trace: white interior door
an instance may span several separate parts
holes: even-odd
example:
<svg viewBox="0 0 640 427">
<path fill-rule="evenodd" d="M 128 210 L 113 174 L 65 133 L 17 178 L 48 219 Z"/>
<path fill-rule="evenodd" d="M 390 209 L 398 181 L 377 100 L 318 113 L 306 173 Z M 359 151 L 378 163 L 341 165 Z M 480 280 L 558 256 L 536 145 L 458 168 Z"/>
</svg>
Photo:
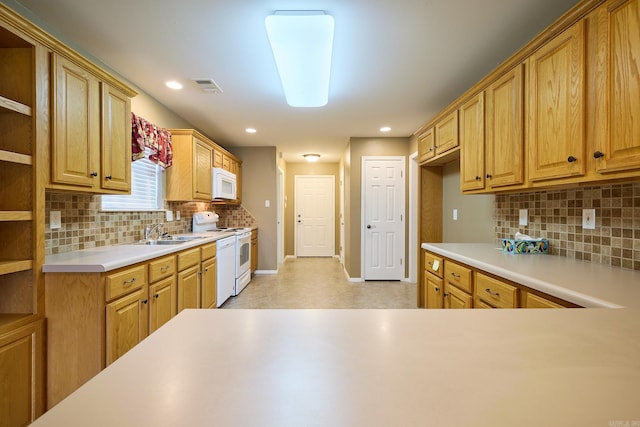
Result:
<svg viewBox="0 0 640 427">
<path fill-rule="evenodd" d="M 284 172 L 279 167 L 277 172 L 278 180 L 277 203 L 277 260 L 278 266 L 284 262 L 284 210 L 285 212 L 284 195 L 285 191 L 284 184 Z"/>
<path fill-rule="evenodd" d="M 295 180 L 295 210 L 296 256 L 303 257 L 318 257 L 333 256 L 335 252 L 335 177 L 331 175 L 318 175 L 300 176 L 296 175 Z"/>
<path fill-rule="evenodd" d="M 363 280 L 402 280 L 405 276 L 405 164 L 405 157 L 363 157 L 362 169 L 363 173 L 363 220 L 364 248 L 363 253 L 364 261 Z"/>
<path fill-rule="evenodd" d="M 339 195 L 340 203 L 339 207 L 340 235 L 340 248 L 339 252 L 341 265 L 342 263 L 343 267 L 345 263 L 345 222 L 344 185 L 344 165 L 340 170 L 340 174 L 339 178 L 340 182 L 339 189 L 340 194 Z"/>
</svg>

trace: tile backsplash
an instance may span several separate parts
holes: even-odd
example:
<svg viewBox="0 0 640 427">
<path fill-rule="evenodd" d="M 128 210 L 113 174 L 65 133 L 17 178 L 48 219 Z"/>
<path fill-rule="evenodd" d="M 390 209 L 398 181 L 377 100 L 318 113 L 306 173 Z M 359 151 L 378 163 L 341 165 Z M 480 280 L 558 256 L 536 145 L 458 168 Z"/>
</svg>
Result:
<svg viewBox="0 0 640 427">
<path fill-rule="evenodd" d="M 238 226 L 256 226 L 258 222 L 241 206 L 231 206 L 215 205 L 205 202 L 165 202 L 165 210 L 180 211 L 181 219 L 169 222 L 165 221 L 165 212 L 101 212 L 100 196 L 85 194 L 47 192 L 45 200 L 46 217 L 45 232 L 45 255 L 62 253 L 94 247 L 133 242 L 142 238 L 143 228 L 148 224 L 165 223 L 164 230 L 170 234 L 190 233 L 193 214 L 200 211 L 211 210 L 219 214 L 220 218 L 218 225 L 227 227 Z M 50 230 L 50 214 L 52 210 L 61 212 L 61 228 Z"/>
<path fill-rule="evenodd" d="M 495 231 L 498 239 L 513 237 L 517 231 L 535 237 L 548 238 L 551 254 L 631 269 L 640 270 L 640 183 L 626 183 L 538 192 L 496 195 Z M 582 228 L 582 209 L 596 209 L 596 227 L 594 230 Z M 528 226 L 519 226 L 519 209 L 528 209 L 529 221 Z"/>
</svg>

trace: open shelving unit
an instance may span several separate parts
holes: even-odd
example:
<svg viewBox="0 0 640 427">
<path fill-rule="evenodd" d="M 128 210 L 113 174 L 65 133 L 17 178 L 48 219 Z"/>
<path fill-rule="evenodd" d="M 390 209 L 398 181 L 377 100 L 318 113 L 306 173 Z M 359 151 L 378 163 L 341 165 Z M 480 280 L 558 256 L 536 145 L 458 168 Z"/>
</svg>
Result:
<svg viewBox="0 0 640 427">
<path fill-rule="evenodd" d="M 37 45 L 0 26 L 0 334 L 11 331 L 43 316 L 40 299 L 39 271 L 41 262 L 37 240 L 40 203 L 37 192 L 37 176 L 35 168 L 36 146 L 36 120 Z"/>
</svg>

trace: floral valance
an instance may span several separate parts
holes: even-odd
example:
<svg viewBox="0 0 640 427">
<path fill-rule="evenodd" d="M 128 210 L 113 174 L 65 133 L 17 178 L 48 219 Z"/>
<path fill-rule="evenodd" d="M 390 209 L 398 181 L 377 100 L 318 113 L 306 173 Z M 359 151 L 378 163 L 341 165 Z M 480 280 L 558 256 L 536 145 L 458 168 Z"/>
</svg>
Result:
<svg viewBox="0 0 640 427">
<path fill-rule="evenodd" d="M 150 149 L 149 160 L 166 169 L 171 166 L 173 157 L 171 139 L 171 133 L 165 129 L 159 127 L 132 113 L 131 115 L 132 127 L 132 162 L 145 157 L 145 148 Z"/>
</svg>

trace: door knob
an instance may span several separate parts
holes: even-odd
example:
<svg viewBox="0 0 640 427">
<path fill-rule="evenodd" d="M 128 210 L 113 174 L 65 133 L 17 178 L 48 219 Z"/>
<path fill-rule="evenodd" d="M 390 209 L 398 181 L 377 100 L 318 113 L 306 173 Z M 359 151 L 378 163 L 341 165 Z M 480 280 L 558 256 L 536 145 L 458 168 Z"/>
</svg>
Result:
<svg viewBox="0 0 640 427">
<path fill-rule="evenodd" d="M 367 225 L 366 227 L 367 229 L 371 229 L 373 227 L 371 225 Z"/>
</svg>

